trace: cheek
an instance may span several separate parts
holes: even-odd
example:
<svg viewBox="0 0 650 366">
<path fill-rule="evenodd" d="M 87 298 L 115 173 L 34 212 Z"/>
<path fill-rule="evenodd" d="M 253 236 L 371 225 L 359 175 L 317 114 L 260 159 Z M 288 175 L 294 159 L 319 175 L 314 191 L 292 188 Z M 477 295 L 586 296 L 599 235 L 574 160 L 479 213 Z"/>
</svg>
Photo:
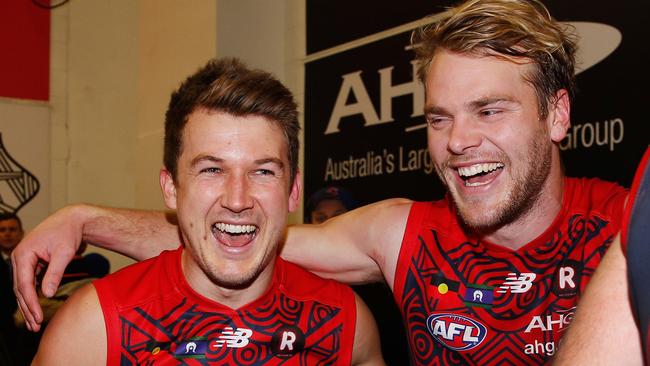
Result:
<svg viewBox="0 0 650 366">
<path fill-rule="evenodd" d="M 214 202 L 217 196 L 214 190 L 207 187 L 197 186 L 190 189 L 181 189 L 177 190 L 177 202 L 179 210 L 184 209 L 200 210 L 210 207 Z"/>
<path fill-rule="evenodd" d="M 273 219 L 278 220 L 288 215 L 289 209 L 289 196 L 286 192 L 282 191 L 270 191 L 261 193 L 257 197 L 257 201 L 261 207 L 262 211 L 263 211 Z"/>
<path fill-rule="evenodd" d="M 436 165 L 440 165 L 440 163 L 446 159 L 446 145 L 440 140 L 429 137 L 427 147 L 428 145 L 428 151 L 429 155 L 432 160 Z"/>
</svg>

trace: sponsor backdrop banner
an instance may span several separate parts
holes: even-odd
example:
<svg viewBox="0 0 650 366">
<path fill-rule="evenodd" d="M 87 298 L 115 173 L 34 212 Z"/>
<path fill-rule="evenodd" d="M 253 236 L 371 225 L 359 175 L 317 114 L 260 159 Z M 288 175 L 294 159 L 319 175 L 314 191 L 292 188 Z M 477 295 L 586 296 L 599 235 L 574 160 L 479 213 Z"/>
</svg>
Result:
<svg viewBox="0 0 650 366">
<path fill-rule="evenodd" d="M 413 54 L 408 48 L 410 33 L 425 16 L 440 13 L 456 2 L 408 0 L 397 2 L 346 1 L 340 0 L 319 1 L 307 0 L 307 56 L 305 67 L 305 198 L 322 186 L 337 185 L 349 188 L 362 204 L 390 197 L 406 197 L 418 200 L 429 200 L 442 197 L 444 191 L 437 178 L 426 149 L 426 130 L 422 112 L 424 92 L 414 75 Z M 581 62 L 577 78 L 578 92 L 572 107 L 572 125 L 567 138 L 560 144 L 568 176 L 600 177 L 629 186 L 635 167 L 650 139 L 650 128 L 644 111 L 648 100 L 648 92 L 643 86 L 650 82 L 650 73 L 645 63 L 649 58 L 645 41 L 647 30 L 644 21 L 650 7 L 646 2 L 626 2 L 618 5 L 609 1 L 575 1 L 550 0 L 544 1 L 556 19 L 574 25 L 581 37 L 579 57 Z"/>
</svg>

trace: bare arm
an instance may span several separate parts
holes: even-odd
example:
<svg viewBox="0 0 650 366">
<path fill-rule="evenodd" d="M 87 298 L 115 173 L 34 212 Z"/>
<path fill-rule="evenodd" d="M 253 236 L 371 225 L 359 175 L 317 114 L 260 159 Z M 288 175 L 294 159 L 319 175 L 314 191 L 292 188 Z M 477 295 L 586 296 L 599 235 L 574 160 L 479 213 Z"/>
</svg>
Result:
<svg viewBox="0 0 650 366">
<path fill-rule="evenodd" d="M 398 254 L 412 201 L 404 199 L 390 199 L 362 207 L 333 218 L 320 225 L 298 225 L 289 227 L 287 238 L 281 254 L 284 259 L 296 263 L 318 275 L 348 283 L 364 283 L 381 281 L 383 277 L 392 289 Z"/>
<path fill-rule="evenodd" d="M 59 310 L 48 326 L 43 336 L 36 356 L 33 361 L 32 365 L 62 366 L 75 365 L 106 365 L 107 349 L 106 330 L 103 316 L 97 295 L 94 286 L 89 284 L 77 291 Z"/>
<path fill-rule="evenodd" d="M 600 264 L 579 303 L 575 317 L 560 345 L 554 365 L 643 365 L 643 359 L 639 329 L 633 316 L 628 290 L 627 271 L 626 263 L 618 237 L 608 251 Z"/>
<path fill-rule="evenodd" d="M 366 366 L 385 365 L 381 351 L 380 340 L 377 327 L 375 320 L 367 306 L 359 296 L 355 294 L 357 315 L 352 358 L 352 365 Z"/>
<path fill-rule="evenodd" d="M 66 266 L 70 262 L 82 241 L 124 254 L 130 257 L 141 260 L 157 255 L 161 250 L 177 248 L 179 241 L 177 228 L 164 212 L 127 210 L 86 205 L 72 205 L 64 208 L 51 215 L 27 235 L 12 253 L 12 259 L 14 278 L 14 287 L 20 308 L 23 313 L 28 328 L 34 331 L 39 330 L 42 319 L 42 314 L 34 286 L 34 274 L 39 261 L 49 262 L 41 287 L 45 296 L 51 296 L 55 293 Z"/>
</svg>

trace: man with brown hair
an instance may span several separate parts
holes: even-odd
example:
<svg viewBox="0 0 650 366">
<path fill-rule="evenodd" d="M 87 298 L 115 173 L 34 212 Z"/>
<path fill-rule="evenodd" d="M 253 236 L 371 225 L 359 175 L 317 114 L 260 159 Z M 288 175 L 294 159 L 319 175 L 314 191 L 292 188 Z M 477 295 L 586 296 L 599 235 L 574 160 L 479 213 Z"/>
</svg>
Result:
<svg viewBox="0 0 650 366">
<path fill-rule="evenodd" d="M 300 177 L 297 166 L 299 128 L 296 105 L 289 90 L 266 72 L 248 69 L 235 59 L 213 60 L 187 79 L 172 95 L 165 121 L 164 167 L 160 173 L 160 182 L 166 206 L 176 210 L 183 245 L 149 260 L 128 267 L 81 289 L 59 310 L 46 330 L 34 365 L 126 365 L 180 363 L 191 365 L 281 364 L 304 365 L 327 364 L 382 365 L 376 326 L 367 308 L 348 287 L 331 280 L 325 280 L 279 258 L 277 252 L 286 228 L 287 214 L 297 208 L 300 191 Z"/>
<path fill-rule="evenodd" d="M 322 225 L 291 227 L 281 256 L 316 273 L 350 283 L 385 280 L 392 289 L 406 325 L 414 364 L 530 365 L 547 363 L 555 352 L 559 340 L 570 321 L 581 293 L 620 226 L 620 216 L 627 191 L 618 186 L 595 179 L 565 178 L 562 169 L 558 144 L 565 136 L 570 125 L 570 107 L 573 88 L 575 43 L 569 30 L 553 19 L 542 4 L 535 0 L 469 0 L 450 10 L 449 17 L 415 34 L 413 41 L 421 67 L 419 75 L 426 89 L 425 111 L 429 153 L 439 176 L 450 192 L 442 201 L 428 202 L 392 199 L 365 206 L 332 219 Z M 146 222 L 163 237 L 173 237 L 175 227 L 161 219 L 164 215 L 86 206 L 70 206 L 45 221 L 15 256 L 26 266 L 18 284 L 23 307 L 37 328 L 39 312 L 33 303 L 29 264 L 38 258 L 60 261 L 81 237 L 99 245 L 143 259 L 161 250 L 143 244 L 131 221 Z M 59 276 L 55 270 L 47 276 L 47 285 L 54 286 Z M 73 226 L 57 227 L 71 218 L 80 220 Z M 108 231 L 118 228 L 122 235 L 108 239 Z"/>
</svg>

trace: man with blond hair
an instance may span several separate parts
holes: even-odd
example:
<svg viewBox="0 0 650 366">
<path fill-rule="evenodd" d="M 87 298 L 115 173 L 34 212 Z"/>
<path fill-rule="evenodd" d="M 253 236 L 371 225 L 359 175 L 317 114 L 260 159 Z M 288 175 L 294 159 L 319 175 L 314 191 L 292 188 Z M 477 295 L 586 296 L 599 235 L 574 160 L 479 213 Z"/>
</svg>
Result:
<svg viewBox="0 0 650 366">
<path fill-rule="evenodd" d="M 405 322 L 413 364 L 531 365 L 548 363 L 571 319 L 580 295 L 620 226 L 620 216 L 627 192 L 617 185 L 594 179 L 566 178 L 563 173 L 558 144 L 566 135 L 570 124 L 570 106 L 574 91 L 574 57 L 576 45 L 570 30 L 553 19 L 541 2 L 534 0 L 469 0 L 449 10 L 449 17 L 415 33 L 412 41 L 420 64 L 419 77 L 426 90 L 425 111 L 429 152 L 439 177 L 449 191 L 442 201 L 416 202 L 404 199 L 391 199 L 356 209 L 317 226 L 291 226 L 281 256 L 318 274 L 350 283 L 386 281 L 392 290 Z M 22 308 L 30 314 L 33 327 L 38 327 L 39 315 L 30 281 L 36 259 L 63 261 L 81 238 L 139 259 L 149 257 L 162 249 L 145 245 L 132 222 L 146 223 L 164 239 L 175 236 L 175 227 L 164 220 L 163 214 L 76 205 L 65 208 L 46 220 L 19 248 L 15 259 L 24 266 L 17 285 Z M 55 286 L 59 273 L 51 266 L 44 286 Z M 121 235 L 109 237 L 114 229 Z"/>
</svg>

